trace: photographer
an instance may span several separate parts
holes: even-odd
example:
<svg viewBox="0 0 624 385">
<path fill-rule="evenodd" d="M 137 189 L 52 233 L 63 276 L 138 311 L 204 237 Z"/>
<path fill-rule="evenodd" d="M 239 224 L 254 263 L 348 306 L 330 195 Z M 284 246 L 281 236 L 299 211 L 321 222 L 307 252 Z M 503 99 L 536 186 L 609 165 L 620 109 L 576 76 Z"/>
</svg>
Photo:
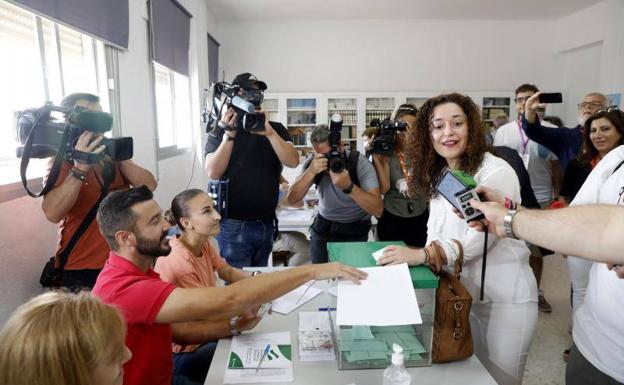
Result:
<svg viewBox="0 0 624 385">
<path fill-rule="evenodd" d="M 205 150 L 206 155 L 205 170 L 211 180 L 227 181 L 227 215 L 222 215 L 221 230 L 217 238 L 220 248 L 220 252 L 230 265 L 240 268 L 248 266 L 266 266 L 273 242 L 275 214 L 277 203 L 279 180 L 283 165 L 295 168 L 299 163 L 299 155 L 291 142 L 285 127 L 279 123 L 266 120 L 262 131 L 250 131 L 243 129 L 242 114 L 229 107 L 224 113 L 216 128 L 208 134 Z M 263 99 L 263 93 L 267 88 L 266 84 L 247 72 L 236 76 L 231 85 L 241 87 L 238 96 L 254 104 L 258 112 Z"/>
<path fill-rule="evenodd" d="M 63 161 L 58 179 L 54 187 L 43 197 L 42 208 L 47 219 L 54 223 L 58 223 L 60 235 L 56 255 L 56 267 L 60 266 L 59 256 L 66 247 L 92 207 L 96 204 L 105 184 L 108 184 L 107 193 L 139 185 L 147 185 L 151 190 L 155 190 L 157 183 L 152 174 L 148 171 L 129 160 L 115 163 L 106 157 L 97 163 L 92 164 L 82 163 L 76 160 Z M 92 221 L 78 240 L 69 254 L 61 276 L 61 285 L 71 289 L 92 288 L 99 273 L 108 257 L 109 248 L 99 231 L 96 221 Z M 66 96 L 61 103 L 61 107 L 70 108 L 78 106 L 94 111 L 101 111 L 98 96 L 85 93 L 76 93 Z M 104 139 L 101 135 L 86 131 L 77 140 L 74 149 L 85 153 L 100 154 L 106 149 L 100 142 Z M 52 167 L 52 159 L 48 167 Z"/>
<path fill-rule="evenodd" d="M 314 182 L 317 186 L 319 197 L 318 213 L 311 228 L 311 258 L 313 263 L 322 263 L 328 261 L 327 242 L 348 241 L 367 241 L 371 224 L 370 215 L 381 216 L 383 212 L 383 204 L 376 175 L 373 167 L 362 154 L 345 150 L 338 135 L 333 135 L 335 143 L 330 142 L 330 131 L 326 125 L 318 125 L 311 132 L 311 141 L 315 153 L 303 163 L 303 170 L 289 190 L 287 197 L 288 204 L 293 204 L 303 199 Z M 329 171 L 330 164 L 338 161 L 345 162 L 340 172 Z M 337 159 L 332 157 L 333 151 L 337 151 Z"/>
<path fill-rule="evenodd" d="M 398 131 L 394 133 L 395 143 L 393 151 L 386 154 L 376 153 L 373 145 L 373 162 L 379 182 L 381 191 L 384 196 L 383 200 L 384 206 L 384 211 L 377 225 L 377 233 L 380 241 L 403 241 L 409 246 L 424 247 L 426 242 L 427 234 L 428 206 L 426 200 L 419 196 L 413 199 L 408 197 L 407 184 L 409 178 L 408 171 L 412 168 L 407 162 L 404 152 L 406 148 L 406 142 L 405 131 Z M 417 108 L 411 104 L 402 104 L 397 110 L 394 118 L 396 122 L 405 122 L 410 130 L 415 130 Z M 380 139 L 376 137 L 373 142 Z"/>
</svg>

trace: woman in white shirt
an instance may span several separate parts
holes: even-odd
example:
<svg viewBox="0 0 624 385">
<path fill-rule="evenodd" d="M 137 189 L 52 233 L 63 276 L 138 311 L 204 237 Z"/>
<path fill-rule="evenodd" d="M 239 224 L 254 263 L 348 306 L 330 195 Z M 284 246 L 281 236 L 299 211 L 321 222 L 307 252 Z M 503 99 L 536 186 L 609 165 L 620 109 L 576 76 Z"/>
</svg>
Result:
<svg viewBox="0 0 624 385">
<path fill-rule="evenodd" d="M 461 251 L 456 242 L 460 243 L 464 256 L 462 282 L 473 297 L 471 312 L 471 325 L 476 355 L 499 384 L 521 384 L 527 356 L 534 335 L 537 319 L 537 288 L 535 279 L 529 265 L 529 250 L 522 241 L 498 237 L 494 234 L 489 235 L 487 245 L 487 267 L 484 285 L 484 298 L 480 301 L 481 277 L 485 236 L 471 227 L 454 213 L 451 204 L 438 194 L 435 187 L 446 170 L 460 170 L 473 176 L 478 185 L 483 185 L 499 190 L 516 202 L 520 200 L 519 183 L 514 170 L 503 160 L 487 152 L 478 108 L 470 98 L 456 93 L 437 96 L 428 100 L 418 112 L 416 129 L 410 132 L 410 143 L 407 155 L 411 165 L 415 165 L 410 176 L 410 193 L 423 195 L 431 199 L 428 226 L 427 250 L 393 246 L 386 248 L 381 264 L 407 263 L 413 265 L 427 263 L 435 270 L 443 267 L 452 268 Z M 436 240 L 445 252 L 436 254 L 430 244 Z"/>
</svg>

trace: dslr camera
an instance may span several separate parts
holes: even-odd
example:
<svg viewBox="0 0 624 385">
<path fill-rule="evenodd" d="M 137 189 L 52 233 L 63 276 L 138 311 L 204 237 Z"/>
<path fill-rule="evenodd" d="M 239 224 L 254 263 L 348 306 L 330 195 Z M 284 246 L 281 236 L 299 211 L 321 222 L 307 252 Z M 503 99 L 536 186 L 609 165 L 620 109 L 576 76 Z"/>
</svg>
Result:
<svg viewBox="0 0 624 385">
<path fill-rule="evenodd" d="M 238 124 L 243 130 L 251 132 L 257 132 L 264 131 L 265 119 L 265 115 L 261 112 L 256 112 L 256 108 L 262 104 L 264 96 L 262 91 L 245 89 L 237 85 L 233 85 L 226 82 L 217 82 L 211 88 L 211 97 L 206 98 L 204 109 L 204 116 L 208 116 L 207 132 L 215 129 L 220 119 L 222 111 L 230 107 L 234 108 L 239 117 Z M 211 106 L 206 105 L 211 101 Z"/>
<path fill-rule="evenodd" d="M 133 141 L 132 137 L 104 138 L 102 144 L 106 146 L 102 154 L 93 154 L 75 151 L 74 147 L 79 137 L 83 132 L 88 131 L 98 134 L 103 134 L 111 130 L 113 120 L 111 114 L 100 111 L 93 111 L 76 105 L 73 109 L 55 106 L 51 103 L 47 103 L 42 107 L 35 109 L 28 109 L 17 113 L 17 135 L 22 146 L 17 147 L 16 152 L 17 157 L 24 158 L 46 158 L 61 154 L 68 159 L 74 159 L 87 163 L 97 163 L 105 154 L 115 161 L 121 161 L 131 159 L 133 155 Z"/>
<path fill-rule="evenodd" d="M 396 143 L 396 133 L 399 131 L 405 131 L 407 128 L 407 123 L 402 121 L 393 121 L 388 118 L 381 121 L 378 119 L 373 119 L 370 124 L 373 127 L 378 127 L 378 134 L 372 139 L 372 143 L 370 153 L 384 155 L 391 155 L 395 149 Z"/>
<path fill-rule="evenodd" d="M 345 169 L 346 165 L 345 157 L 338 151 L 341 139 L 341 133 L 343 121 L 341 115 L 337 113 L 334 113 L 331 118 L 329 128 L 329 143 L 331 147 L 330 152 L 326 156 L 328 160 L 328 169 L 335 173 L 340 173 Z"/>
</svg>

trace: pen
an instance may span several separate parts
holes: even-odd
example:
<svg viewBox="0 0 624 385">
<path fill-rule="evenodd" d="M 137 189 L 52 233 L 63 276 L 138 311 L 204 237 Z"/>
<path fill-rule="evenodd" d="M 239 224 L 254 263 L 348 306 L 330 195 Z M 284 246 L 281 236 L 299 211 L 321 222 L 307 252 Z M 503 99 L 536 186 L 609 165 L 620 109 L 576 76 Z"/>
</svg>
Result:
<svg viewBox="0 0 624 385">
<path fill-rule="evenodd" d="M 332 307 L 326 307 L 322 308 L 318 308 L 318 311 L 336 311 L 336 308 Z"/>
<path fill-rule="evenodd" d="M 258 372 L 263 361 L 266 357 L 270 349 L 270 344 L 267 344 L 261 357 L 256 368 L 256 372 Z"/>
</svg>

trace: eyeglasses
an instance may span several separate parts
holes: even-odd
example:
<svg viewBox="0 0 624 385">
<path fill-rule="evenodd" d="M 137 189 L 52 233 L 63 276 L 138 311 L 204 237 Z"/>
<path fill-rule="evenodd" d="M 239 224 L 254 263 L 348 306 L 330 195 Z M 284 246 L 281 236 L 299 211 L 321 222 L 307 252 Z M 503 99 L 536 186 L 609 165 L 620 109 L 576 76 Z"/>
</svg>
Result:
<svg viewBox="0 0 624 385">
<path fill-rule="evenodd" d="M 514 101 L 518 103 L 523 103 L 527 101 L 530 97 L 531 96 L 526 96 L 528 97 L 520 97 L 514 98 Z"/>
<path fill-rule="evenodd" d="M 604 107 L 596 111 L 595 114 L 600 113 L 608 113 L 614 111 L 619 110 L 619 107 L 616 105 L 609 105 L 611 106 Z"/>
<path fill-rule="evenodd" d="M 579 110 L 585 108 L 590 107 L 594 108 L 605 107 L 603 103 L 599 102 L 584 102 L 578 104 L 578 108 Z"/>
</svg>

